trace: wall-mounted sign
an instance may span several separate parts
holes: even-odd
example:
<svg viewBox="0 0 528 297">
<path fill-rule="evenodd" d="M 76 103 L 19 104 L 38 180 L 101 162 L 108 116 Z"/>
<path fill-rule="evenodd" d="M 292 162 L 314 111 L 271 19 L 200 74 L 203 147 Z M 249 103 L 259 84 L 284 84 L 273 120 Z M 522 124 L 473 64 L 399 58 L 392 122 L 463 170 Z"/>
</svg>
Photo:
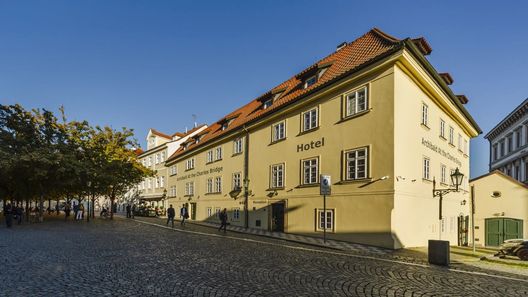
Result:
<svg viewBox="0 0 528 297">
<path fill-rule="evenodd" d="M 434 144 L 430 141 L 423 138 L 422 139 L 422 145 L 424 145 L 426 147 L 439 154 L 455 163 L 460 167 L 462 167 L 462 163 L 459 159 L 452 155 L 448 152 L 444 150 L 438 146 Z"/>
<path fill-rule="evenodd" d="M 311 143 L 301 144 L 297 145 L 297 152 L 307 151 L 316 148 L 323 147 L 325 142 L 324 137 L 322 137 L 321 140 L 313 141 L 309 142 Z"/>
<path fill-rule="evenodd" d="M 329 175 L 321 175 L 320 178 L 320 195 L 331 195 L 331 176 Z"/>
<path fill-rule="evenodd" d="M 184 175 L 177 177 L 177 181 L 179 181 L 183 180 L 200 176 L 205 175 L 216 173 L 223 171 L 223 167 L 216 167 L 208 170 L 198 171 Z"/>
</svg>

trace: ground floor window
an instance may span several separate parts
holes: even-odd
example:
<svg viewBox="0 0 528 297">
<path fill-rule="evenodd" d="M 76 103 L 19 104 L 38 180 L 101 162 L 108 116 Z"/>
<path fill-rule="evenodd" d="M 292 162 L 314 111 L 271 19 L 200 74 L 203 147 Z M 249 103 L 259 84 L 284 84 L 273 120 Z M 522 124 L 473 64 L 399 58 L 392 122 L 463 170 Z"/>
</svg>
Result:
<svg viewBox="0 0 528 297">
<path fill-rule="evenodd" d="M 207 209 L 207 217 L 208 219 L 212 217 L 212 209 L 213 208 L 209 207 Z"/>
<path fill-rule="evenodd" d="M 215 210 L 215 214 L 217 219 L 220 219 L 221 208 L 220 207 L 216 207 Z"/>
<path fill-rule="evenodd" d="M 317 230 L 319 231 L 323 231 L 326 225 L 326 231 L 331 232 L 335 231 L 335 210 L 333 209 L 326 209 L 326 213 L 323 209 L 317 209 Z"/>
<path fill-rule="evenodd" d="M 240 218 L 240 208 L 234 208 L 233 211 L 233 219 L 234 221 L 238 221 Z"/>
</svg>

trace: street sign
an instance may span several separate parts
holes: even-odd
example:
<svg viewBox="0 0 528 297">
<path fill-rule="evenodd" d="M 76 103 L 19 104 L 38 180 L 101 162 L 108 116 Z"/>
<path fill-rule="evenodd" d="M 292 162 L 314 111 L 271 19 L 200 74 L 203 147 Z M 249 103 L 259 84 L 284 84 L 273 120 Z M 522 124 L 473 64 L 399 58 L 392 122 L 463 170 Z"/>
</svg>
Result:
<svg viewBox="0 0 528 297">
<path fill-rule="evenodd" d="M 327 175 L 321 175 L 320 178 L 320 195 L 331 195 L 331 176 Z"/>
</svg>

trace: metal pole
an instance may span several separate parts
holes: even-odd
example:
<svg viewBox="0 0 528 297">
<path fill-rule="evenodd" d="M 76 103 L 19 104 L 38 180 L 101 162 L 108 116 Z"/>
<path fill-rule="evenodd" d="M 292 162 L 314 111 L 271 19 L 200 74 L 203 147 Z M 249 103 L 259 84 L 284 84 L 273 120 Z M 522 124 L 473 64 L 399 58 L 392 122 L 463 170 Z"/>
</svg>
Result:
<svg viewBox="0 0 528 297">
<path fill-rule="evenodd" d="M 326 215 L 326 195 L 323 195 L 323 219 L 324 217 L 323 224 L 323 231 L 324 231 L 323 235 L 324 243 L 326 243 L 326 226 L 327 220 Z"/>
<path fill-rule="evenodd" d="M 472 233 L 472 243 L 473 253 L 477 252 L 476 251 L 475 240 L 475 222 L 474 218 L 475 212 L 475 204 L 474 189 L 474 185 L 472 185 L 471 188 L 471 215 Z"/>
<path fill-rule="evenodd" d="M 441 240 L 441 236 L 442 228 L 441 230 L 442 224 L 442 204 L 443 196 L 441 192 L 440 191 L 439 198 L 439 240 Z"/>
</svg>

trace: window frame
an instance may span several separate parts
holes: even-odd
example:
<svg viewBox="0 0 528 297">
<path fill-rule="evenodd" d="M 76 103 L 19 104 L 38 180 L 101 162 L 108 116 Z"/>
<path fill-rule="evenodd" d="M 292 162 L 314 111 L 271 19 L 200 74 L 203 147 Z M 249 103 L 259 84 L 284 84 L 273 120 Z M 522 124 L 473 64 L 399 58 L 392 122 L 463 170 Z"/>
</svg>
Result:
<svg viewBox="0 0 528 297">
<path fill-rule="evenodd" d="M 369 97 L 369 86 L 365 85 L 345 94 L 344 97 L 344 111 L 343 118 L 347 118 L 355 116 L 366 112 L 369 111 L 370 102 Z M 359 105 L 358 100 L 359 97 L 358 94 L 364 91 L 364 109 L 360 110 L 358 108 Z M 355 104 L 354 108 L 354 112 L 351 112 L 350 105 L 350 101 L 349 99 L 351 95 L 355 95 L 355 99 L 354 100 Z"/>
<path fill-rule="evenodd" d="M 214 153 L 215 160 L 213 161 L 217 161 L 222 160 L 223 156 L 223 153 L 222 146 L 219 146 L 215 148 L 215 155 Z"/>
<path fill-rule="evenodd" d="M 319 183 L 320 162 L 319 157 L 318 155 L 317 157 L 313 157 L 307 158 L 301 160 L 301 179 L 302 185 L 315 185 Z M 315 168 L 316 169 L 315 176 L 315 181 L 311 182 L 311 178 L 309 182 L 306 182 L 305 177 L 305 162 L 309 161 L 313 161 L 314 160 L 316 161 Z M 312 178 L 313 177 L 311 171 L 310 172 L 310 176 L 308 177 Z M 311 169 L 313 165 L 309 165 Z"/>
<path fill-rule="evenodd" d="M 446 124 L 445 119 L 444 121 L 441 117 L 440 122 L 440 134 L 439 136 L 444 139 L 446 139 L 445 136 L 445 128 Z"/>
<path fill-rule="evenodd" d="M 328 208 L 326 209 L 326 213 L 325 215 L 325 210 L 322 208 L 317 208 L 316 211 L 316 231 L 323 232 L 324 230 L 324 225 L 326 225 L 326 232 L 330 232 L 332 233 L 336 231 L 336 222 L 335 218 L 336 212 L 335 208 Z M 326 217 L 330 217 L 330 222 L 327 221 Z M 330 223 L 330 228 L 328 227 L 328 223 Z M 325 217 L 324 219 L 323 217 L 323 213 Z"/>
<path fill-rule="evenodd" d="M 318 79 L 318 75 L 316 74 L 305 79 L 303 86 L 304 89 L 306 89 L 311 86 L 317 83 Z M 310 84 L 310 81 L 314 81 L 312 82 Z"/>
<path fill-rule="evenodd" d="M 351 181 L 369 179 L 370 177 L 370 146 L 362 146 L 364 147 L 359 147 L 346 150 L 343 151 L 344 156 L 343 157 L 344 165 L 343 163 L 344 169 L 344 181 Z M 356 152 L 355 160 L 356 176 L 354 179 L 349 177 L 350 170 L 349 163 L 349 153 L 353 153 L 351 152 Z M 365 161 L 364 168 L 365 174 L 364 172 L 364 177 L 357 178 L 358 166 L 356 161 L 363 160 Z M 365 154 L 363 158 L 357 158 L 357 152 L 361 151 L 364 150 Z"/>
<path fill-rule="evenodd" d="M 422 102 L 421 120 L 421 125 L 426 126 L 424 127 L 429 127 L 428 124 L 428 118 L 429 120 L 428 111 L 428 105 L 424 102 Z"/>
<path fill-rule="evenodd" d="M 284 120 L 271 125 L 271 129 L 272 139 L 272 143 L 280 141 L 286 139 L 286 120 Z M 282 126 L 282 137 L 279 138 L 276 132 L 276 127 L 279 127 Z"/>
<path fill-rule="evenodd" d="M 243 154 L 243 137 L 241 137 L 236 139 L 233 142 L 233 155 Z"/>
<path fill-rule="evenodd" d="M 449 144 L 454 146 L 454 136 L 455 132 L 454 131 L 454 127 L 450 126 L 449 127 Z"/>
<path fill-rule="evenodd" d="M 206 152 L 206 164 L 208 164 L 214 162 L 214 153 L 212 149 Z"/>
<path fill-rule="evenodd" d="M 214 178 L 214 193 L 222 193 L 222 177 L 220 176 L 218 176 Z"/>
<path fill-rule="evenodd" d="M 431 166 L 430 162 L 432 160 L 428 157 L 427 156 L 423 156 L 422 167 L 422 179 L 430 181 Z"/>
<path fill-rule="evenodd" d="M 312 108 L 311 108 L 301 113 L 301 133 L 312 131 L 318 128 L 319 126 L 319 107 L 317 106 Z M 308 128 L 304 125 L 306 124 L 305 117 L 306 114 L 310 114 L 309 123 L 310 123 L 310 127 Z M 311 115 L 314 110 L 315 112 L 315 126 L 312 126 L 313 120 L 311 116 Z"/>
<path fill-rule="evenodd" d="M 236 172 L 232 174 L 232 190 L 241 189 L 242 183 L 241 185 L 242 179 L 242 177 L 241 172 Z M 238 176 L 238 178 L 234 178 L 237 176 Z"/>
<path fill-rule="evenodd" d="M 270 189 L 284 189 L 285 185 L 285 163 L 278 163 L 276 164 L 272 164 L 270 167 Z M 275 178 L 274 174 L 274 170 L 275 168 L 279 169 L 280 167 L 281 171 L 277 170 L 277 172 L 281 172 L 282 176 L 282 177 L 279 181 L 279 174 L 277 174 L 277 178 Z M 279 186 L 279 182 L 280 180 L 280 184 Z"/>
</svg>

